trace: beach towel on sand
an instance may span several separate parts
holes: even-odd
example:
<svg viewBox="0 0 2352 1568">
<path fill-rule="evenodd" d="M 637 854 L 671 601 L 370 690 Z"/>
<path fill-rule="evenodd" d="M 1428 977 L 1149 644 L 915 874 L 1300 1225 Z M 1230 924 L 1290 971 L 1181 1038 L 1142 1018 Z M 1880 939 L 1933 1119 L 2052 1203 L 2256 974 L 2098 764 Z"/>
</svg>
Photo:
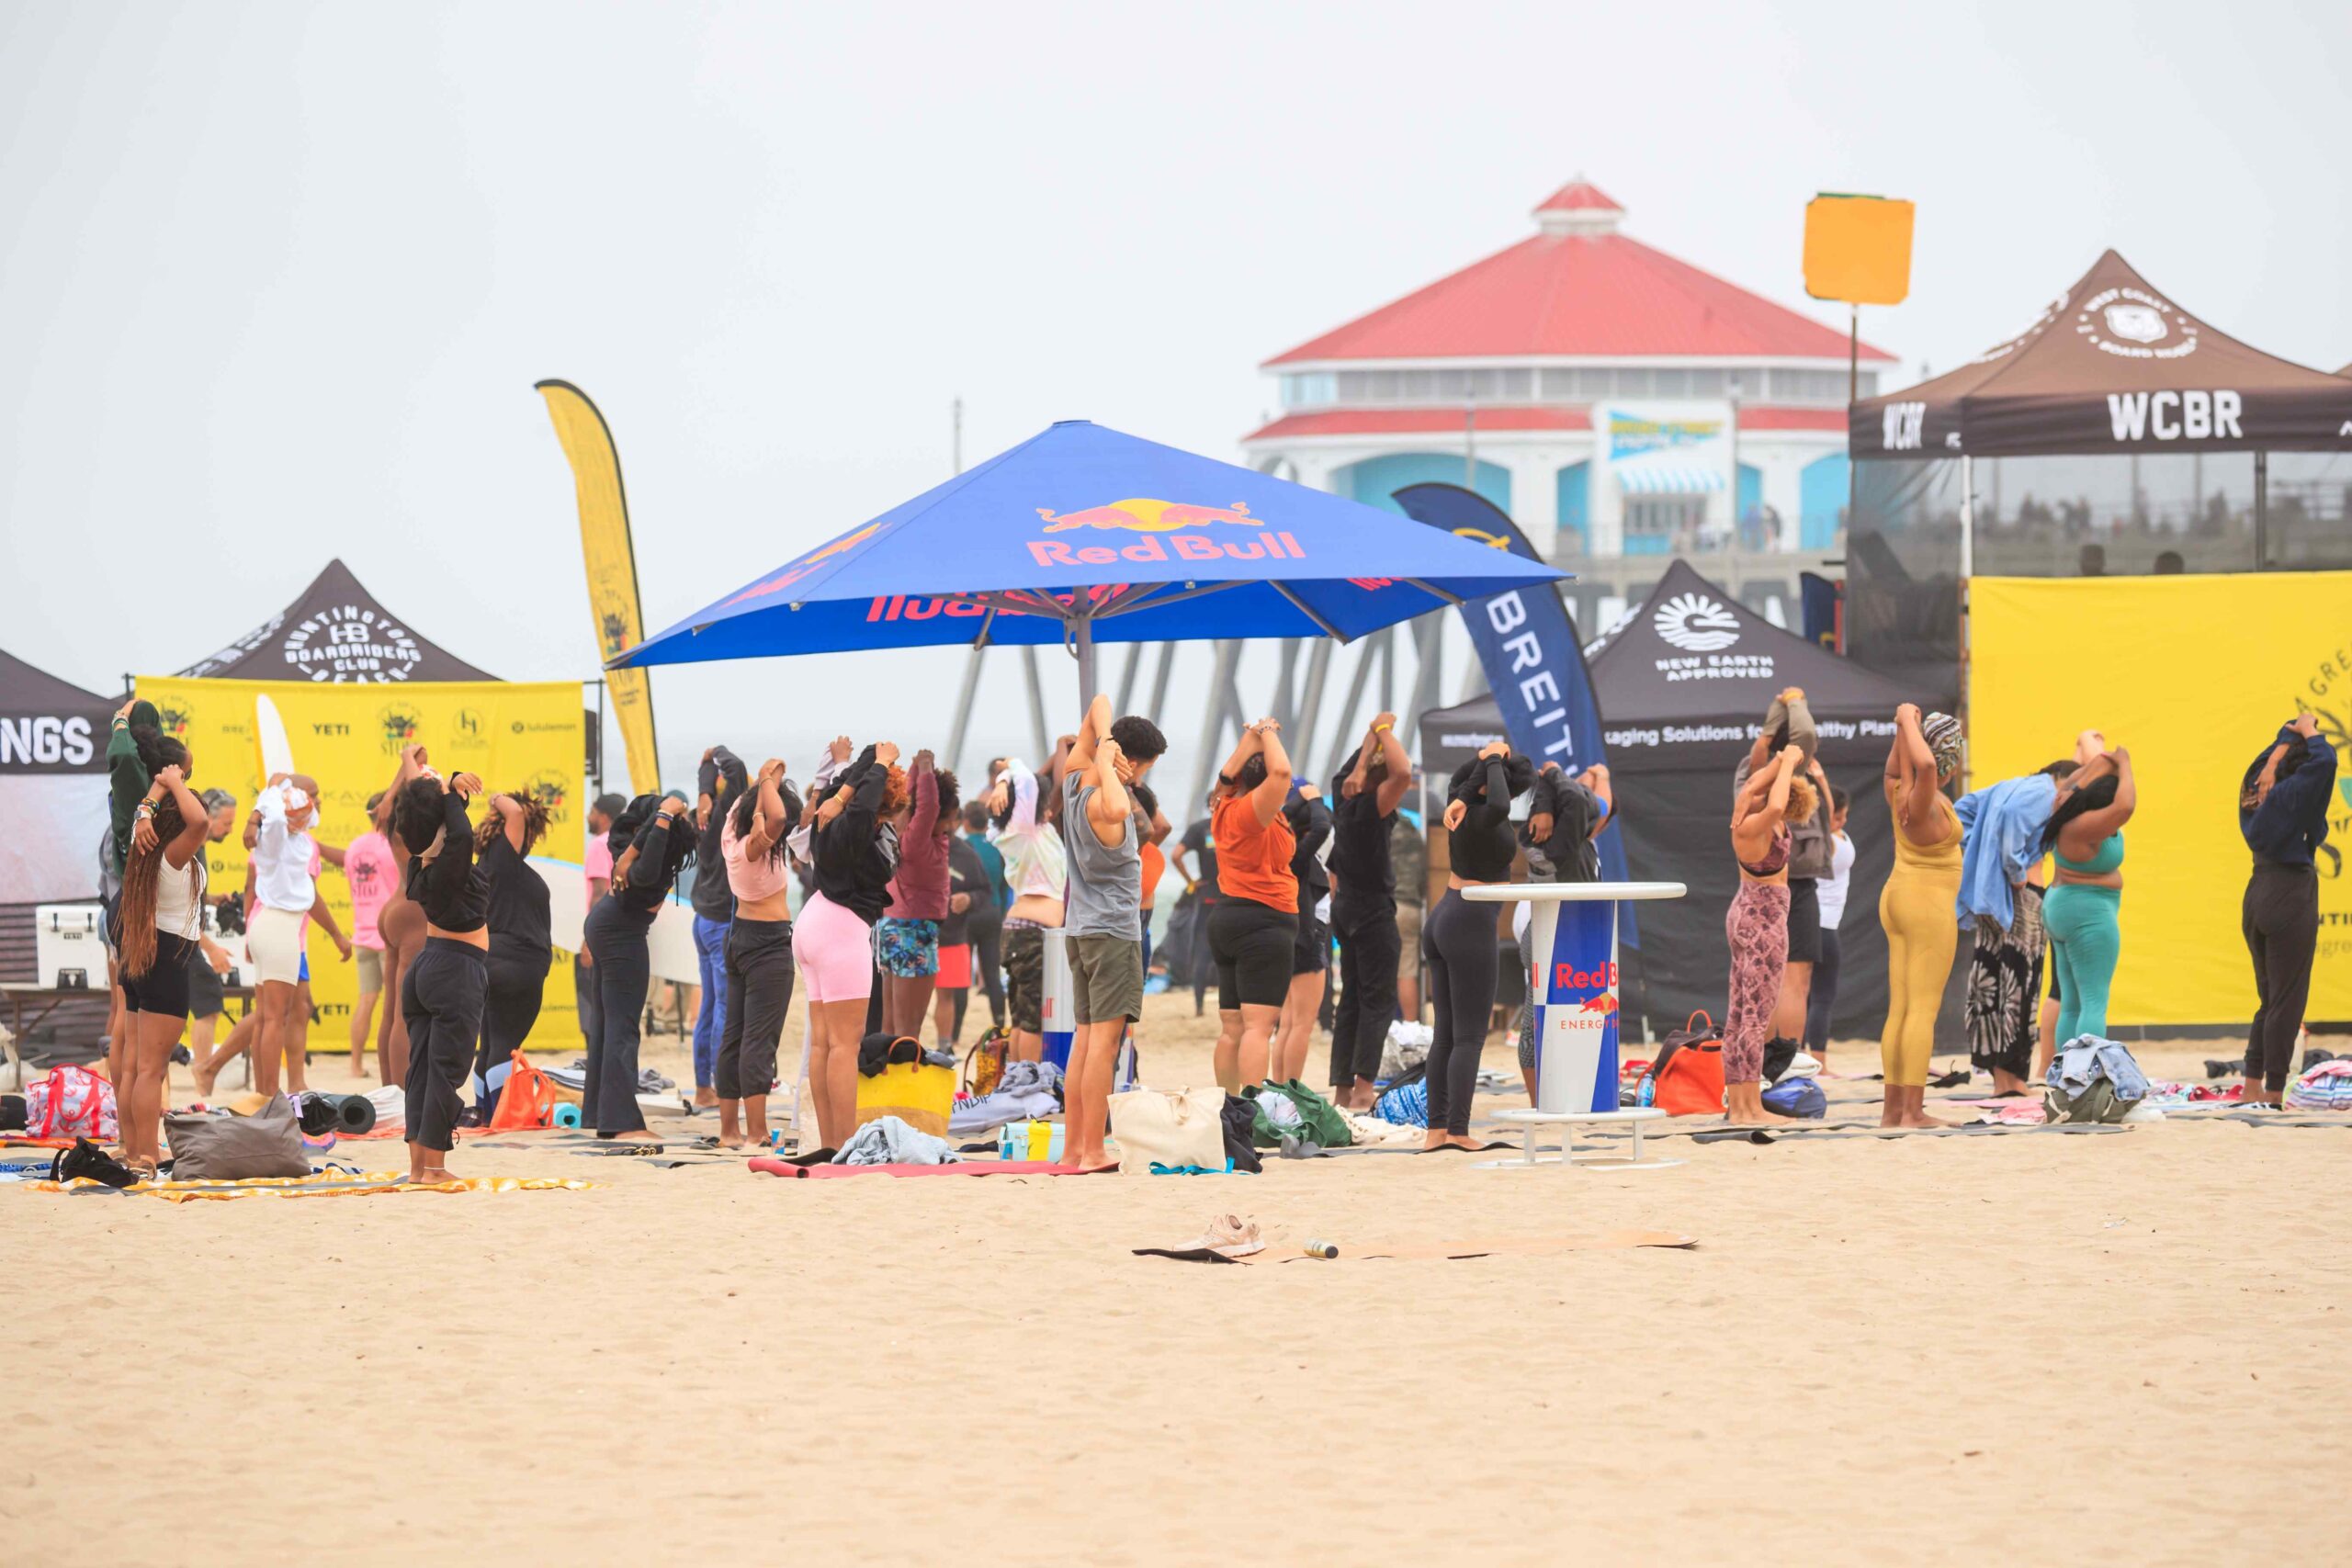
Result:
<svg viewBox="0 0 2352 1568">
<path fill-rule="evenodd" d="M 797 1166 L 786 1159 L 763 1156 L 746 1162 L 749 1171 L 790 1179 L 832 1179 L 880 1174 L 898 1178 L 1023 1176 L 1066 1177 L 1116 1174 L 1115 1168 L 1106 1167 L 1093 1172 L 1075 1167 L 1035 1161 L 972 1160 L 951 1165 Z"/>
<path fill-rule="evenodd" d="M 833 1164 L 845 1166 L 944 1165 L 958 1162 L 959 1156 L 945 1140 L 919 1130 L 895 1115 L 885 1114 L 858 1126 L 834 1156 Z"/>
</svg>

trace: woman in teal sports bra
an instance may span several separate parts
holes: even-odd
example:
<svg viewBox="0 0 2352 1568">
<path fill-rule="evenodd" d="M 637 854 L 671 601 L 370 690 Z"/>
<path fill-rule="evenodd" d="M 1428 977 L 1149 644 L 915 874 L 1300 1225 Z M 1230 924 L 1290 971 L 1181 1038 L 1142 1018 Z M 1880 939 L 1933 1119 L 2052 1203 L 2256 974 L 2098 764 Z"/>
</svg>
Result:
<svg viewBox="0 0 2352 1568">
<path fill-rule="evenodd" d="M 2120 867 L 2124 858 L 2123 827 L 2136 809 L 2136 790 L 2128 751 L 2120 747 L 2095 756 L 2058 786 L 2056 804 L 2044 834 L 2043 847 L 2055 857 L 2056 875 L 2043 904 L 2043 921 L 2058 978 L 2061 999 L 2053 1039 L 2060 1049 L 2080 1034 L 2107 1035 L 2109 994 L 2120 953 Z"/>
</svg>

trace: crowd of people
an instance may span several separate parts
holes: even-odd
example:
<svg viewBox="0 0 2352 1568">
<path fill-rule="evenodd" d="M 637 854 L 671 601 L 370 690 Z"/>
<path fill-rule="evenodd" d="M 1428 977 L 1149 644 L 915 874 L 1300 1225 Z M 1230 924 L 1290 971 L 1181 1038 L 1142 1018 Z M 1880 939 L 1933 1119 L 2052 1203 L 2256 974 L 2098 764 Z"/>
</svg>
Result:
<svg viewBox="0 0 2352 1568">
<path fill-rule="evenodd" d="M 765 1145 L 779 1043 L 796 987 L 808 1006 L 808 1096 L 820 1147 L 837 1150 L 854 1130 L 860 1050 L 875 1034 L 958 1041 L 977 987 L 1014 1062 L 1044 1055 L 1049 932 L 1066 955 L 1074 1030 L 1064 1077 L 1069 1163 L 1101 1167 L 1119 1055 L 1141 1023 L 1159 885 L 1174 869 L 1190 907 L 1196 1007 L 1216 989 L 1215 1077 L 1228 1092 L 1302 1079 L 1328 1004 L 1329 1099 L 1347 1111 L 1374 1105 L 1394 1022 L 1419 1020 L 1421 974 L 1430 1006 L 1425 1148 L 1466 1148 L 1480 1059 L 1496 1023 L 1504 920 L 1465 891 L 1516 880 L 1598 881 L 1598 840 L 1621 808 L 1608 769 L 1541 766 L 1498 740 L 1456 768 L 1445 785 L 1446 883 L 1426 916 L 1411 761 L 1384 712 L 1323 788 L 1299 775 L 1274 719 L 1252 722 L 1218 769 L 1204 818 L 1178 840 L 1148 780 L 1167 742 L 1154 723 L 1096 699 L 1043 764 L 996 758 L 976 799 L 928 752 L 836 738 L 801 794 L 776 758 L 753 770 L 723 745 L 704 753 L 695 792 L 600 796 L 587 812 L 587 909 L 573 976 L 586 1052 L 582 1122 L 608 1140 L 650 1138 L 638 1099 L 653 922 L 687 874 L 699 972 L 691 1023 L 696 1101 L 717 1110 L 724 1146 Z M 187 1034 L 199 1091 L 242 1052 L 262 1093 L 302 1090 L 310 1023 L 307 932 L 314 921 L 358 974 L 350 1046 L 359 1070 L 371 1037 L 385 1082 L 402 1084 L 410 1180 L 444 1180 L 459 1125 L 488 1118 L 535 1023 L 554 953 L 548 887 L 528 859 L 548 825 L 534 795 L 435 771 L 423 745 L 408 746 L 350 844 L 318 841 L 319 783 L 300 773 L 271 775 L 242 818 L 248 872 L 241 894 L 208 887 L 204 849 L 239 830 L 239 801 L 193 786 L 195 760 L 135 701 L 117 713 L 107 753 L 112 819 L 101 850 L 115 1003 L 109 1053 L 129 1165 L 153 1171 L 167 1065 Z M 1958 719 L 1902 705 L 1880 786 L 1893 824 L 1893 867 L 1877 897 L 1887 948 L 1883 1123 L 1925 1128 L 1928 1063 L 1962 929 L 1973 935 L 1963 1010 L 1970 1057 L 2003 1094 L 2034 1093 L 2058 1043 L 2105 1033 L 2120 948 L 2124 831 L 2139 799 L 2130 752 L 2090 729 L 2047 768 L 1952 797 L 1963 753 Z M 1807 1050 L 1826 1066 L 1855 851 L 1803 691 L 1780 693 L 1733 773 L 1729 832 L 1739 881 L 1724 919 L 1730 959 L 1722 1055 L 1728 1120 L 1767 1123 L 1766 1065 Z M 2278 1104 L 2307 995 L 2318 927 L 2314 869 L 2338 761 L 2308 714 L 2285 726 L 2245 770 L 2238 820 L 2255 861 L 2241 919 L 2261 998 L 2245 1055 L 2244 1100 Z M 257 1003 L 230 1035 L 216 1041 L 227 931 L 243 931 Z M 349 883 L 353 931 L 341 931 L 319 886 L 330 867 Z"/>
</svg>

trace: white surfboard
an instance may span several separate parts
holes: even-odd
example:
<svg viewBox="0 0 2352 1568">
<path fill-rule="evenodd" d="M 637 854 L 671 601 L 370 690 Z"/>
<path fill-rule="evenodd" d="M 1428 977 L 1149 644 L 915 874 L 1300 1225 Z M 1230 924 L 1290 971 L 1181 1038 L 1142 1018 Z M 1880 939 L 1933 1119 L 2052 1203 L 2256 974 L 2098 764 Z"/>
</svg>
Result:
<svg viewBox="0 0 2352 1568">
<path fill-rule="evenodd" d="M 648 940 L 651 973 L 661 979 L 692 985 L 700 981 L 698 953 L 694 941 L 692 908 L 673 894 L 660 908 Z M 528 861 L 548 886 L 551 935 L 554 945 L 574 952 L 580 949 L 587 909 L 585 872 L 582 864 L 534 854 Z"/>
<path fill-rule="evenodd" d="M 290 773 L 296 772 L 289 740 L 280 716 L 272 699 L 266 694 L 257 694 L 255 699 L 255 735 L 261 760 L 261 776 L 265 781 L 279 773 Z"/>
</svg>

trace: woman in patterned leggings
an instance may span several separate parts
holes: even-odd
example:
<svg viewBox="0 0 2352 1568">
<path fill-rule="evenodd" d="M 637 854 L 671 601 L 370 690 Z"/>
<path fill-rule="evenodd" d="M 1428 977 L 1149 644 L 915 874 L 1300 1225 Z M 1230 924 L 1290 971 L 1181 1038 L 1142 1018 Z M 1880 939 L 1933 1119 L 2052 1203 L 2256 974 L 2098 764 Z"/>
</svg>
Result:
<svg viewBox="0 0 2352 1568">
<path fill-rule="evenodd" d="M 1797 773 L 1804 756 L 1796 746 L 1785 746 L 1770 765 L 1754 773 L 1736 798 L 1730 833 L 1742 880 L 1724 923 L 1732 958 L 1723 1057 L 1727 1120 L 1736 1124 L 1757 1124 L 1787 1120 L 1764 1110 L 1761 1100 L 1761 1066 L 1787 959 L 1790 899 L 1787 870 L 1792 840 L 1789 824 L 1808 822 L 1818 804 L 1814 787 Z"/>
</svg>

